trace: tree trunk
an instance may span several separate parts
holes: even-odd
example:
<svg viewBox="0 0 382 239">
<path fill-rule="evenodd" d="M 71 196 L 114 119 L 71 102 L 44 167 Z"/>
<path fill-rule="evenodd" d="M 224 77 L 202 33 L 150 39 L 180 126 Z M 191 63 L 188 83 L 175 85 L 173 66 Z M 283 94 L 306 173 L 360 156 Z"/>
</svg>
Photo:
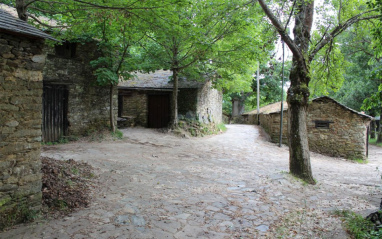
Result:
<svg viewBox="0 0 382 239">
<path fill-rule="evenodd" d="M 376 137 L 376 132 L 375 134 L 376 128 L 375 126 L 376 124 L 375 120 L 372 120 L 370 124 L 370 137 L 371 139 L 375 139 Z"/>
<path fill-rule="evenodd" d="M 381 128 L 382 124 L 381 126 L 382 116 L 382 108 L 380 108 L 380 118 L 378 126 L 377 139 L 376 143 L 382 143 L 382 126 Z M 382 102 L 382 92 L 379 92 L 379 102 Z"/>
<path fill-rule="evenodd" d="M 379 122 L 377 126 L 378 126 L 377 131 L 377 139 L 376 143 L 382 143 L 382 126 L 381 128 L 382 124 L 381 126 L 382 116 L 382 112 L 380 112 L 380 118 Z M 382 98 L 382 93 L 380 93 L 380 94 Z"/>
<path fill-rule="evenodd" d="M 377 139 L 376 143 L 382 143 L 382 132 L 381 127 L 382 129 L 381 124 L 380 122 L 379 125 L 379 126 L 377 134 Z"/>
<path fill-rule="evenodd" d="M 290 172 L 295 176 L 311 184 L 315 184 L 313 177 L 311 168 L 306 121 L 306 113 L 308 105 L 309 95 L 310 95 L 308 85 L 310 81 L 309 70 L 309 62 L 306 56 L 309 48 L 310 38 L 310 33 L 313 21 L 314 1 L 298 0 L 297 5 L 295 19 L 295 26 L 293 30 L 294 36 L 294 42 L 301 52 L 303 57 L 301 57 L 293 55 L 292 66 L 290 77 L 291 85 L 288 91 L 287 99 L 289 107 L 288 108 L 288 127 L 290 159 Z"/>
<path fill-rule="evenodd" d="M 112 83 L 110 86 L 110 124 L 112 132 L 115 133 L 116 130 L 114 122 L 114 112 L 113 107 L 114 103 L 113 105 L 114 100 L 113 99 L 113 94 L 114 86 Z"/>
<path fill-rule="evenodd" d="M 173 73 L 173 86 L 172 105 L 172 109 L 171 126 L 173 127 L 177 126 L 178 122 L 178 101 L 177 103 L 178 95 L 178 69 L 172 69 Z"/>
<path fill-rule="evenodd" d="M 27 9 L 25 2 L 25 0 L 16 0 L 16 8 L 18 15 L 19 19 L 24 20 L 22 21 L 26 21 L 28 20 Z"/>
</svg>

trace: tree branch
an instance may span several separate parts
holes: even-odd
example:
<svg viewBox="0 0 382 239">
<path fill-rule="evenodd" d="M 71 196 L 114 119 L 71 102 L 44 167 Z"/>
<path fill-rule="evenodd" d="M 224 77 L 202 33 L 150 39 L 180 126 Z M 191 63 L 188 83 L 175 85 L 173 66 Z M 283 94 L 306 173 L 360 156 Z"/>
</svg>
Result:
<svg viewBox="0 0 382 239">
<path fill-rule="evenodd" d="M 49 28 L 68 28 L 68 26 L 62 25 L 58 26 L 54 26 L 47 24 L 46 24 L 42 22 L 37 18 L 34 16 L 30 14 L 28 14 L 27 13 L 28 17 L 30 17 L 41 25 Z"/>
<path fill-rule="evenodd" d="M 272 24 L 280 35 L 283 41 L 287 44 L 289 48 L 292 52 L 294 56 L 298 58 L 299 60 L 303 60 L 304 58 L 300 50 L 290 37 L 285 31 L 285 29 L 267 6 L 264 1 L 265 0 L 258 0 L 260 5 L 265 13 L 272 23 Z"/>
<path fill-rule="evenodd" d="M 328 34 L 324 34 L 323 39 L 323 40 L 318 43 L 309 54 L 309 62 L 311 62 L 319 51 L 334 38 L 340 34 L 345 30 L 355 23 L 366 20 L 375 19 L 376 19 L 382 16 L 381 15 L 377 15 L 365 17 L 361 17 L 364 15 L 375 11 L 377 10 L 371 10 L 364 12 L 352 17 L 346 21 L 344 23 L 337 26 Z"/>
</svg>

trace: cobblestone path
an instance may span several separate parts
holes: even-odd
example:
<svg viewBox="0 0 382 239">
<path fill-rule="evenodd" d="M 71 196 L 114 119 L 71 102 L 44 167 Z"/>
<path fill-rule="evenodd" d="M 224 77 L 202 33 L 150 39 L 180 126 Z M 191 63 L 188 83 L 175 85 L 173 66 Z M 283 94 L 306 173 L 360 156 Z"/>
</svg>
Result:
<svg viewBox="0 0 382 239">
<path fill-rule="evenodd" d="M 288 147 L 280 147 L 266 141 L 256 126 L 240 125 L 229 125 L 226 133 L 205 138 L 185 139 L 176 137 L 153 130 L 138 128 L 124 129 L 124 139 L 117 141 L 109 141 L 98 143 L 81 142 L 45 147 L 41 155 L 61 159 L 83 160 L 94 166 L 99 177 L 99 186 L 96 191 L 91 206 L 64 218 L 18 226 L 14 229 L 0 234 L 0 238 L 48 238 L 69 239 L 95 238 L 100 239 L 155 238 L 272 238 L 279 237 L 314 238 L 347 238 L 339 219 L 331 214 L 335 209 L 349 209 L 366 214 L 369 211 L 377 208 L 381 194 L 380 187 L 381 181 L 375 168 L 382 166 L 382 151 L 374 147 L 370 148 L 369 164 L 358 164 L 342 159 L 328 157 L 312 153 L 312 166 L 317 185 L 307 185 L 288 175 Z"/>
</svg>

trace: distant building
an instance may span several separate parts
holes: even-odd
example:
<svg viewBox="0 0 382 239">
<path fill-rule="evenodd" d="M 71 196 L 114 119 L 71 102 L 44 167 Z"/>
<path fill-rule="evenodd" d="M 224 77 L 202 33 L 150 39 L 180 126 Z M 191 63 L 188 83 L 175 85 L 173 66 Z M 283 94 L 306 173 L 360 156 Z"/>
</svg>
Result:
<svg viewBox="0 0 382 239">
<path fill-rule="evenodd" d="M 96 85 L 96 77 L 93 73 L 94 70 L 89 63 L 102 55 L 98 50 L 98 46 L 96 41 L 91 40 L 85 43 L 73 42 L 64 42 L 53 47 L 46 46 L 47 60 L 43 72 L 43 80 L 44 84 L 43 93 L 43 141 L 48 142 L 56 141 L 65 136 L 74 135 L 83 135 L 101 128 L 109 127 L 110 123 L 109 115 L 110 105 L 110 87 L 100 86 Z M 117 117 L 117 87 L 115 87 L 113 98 L 114 96 L 115 126 Z"/>
<path fill-rule="evenodd" d="M 373 117 L 358 112 L 343 105 L 331 98 L 324 96 L 312 100 L 308 107 L 307 114 L 307 124 L 309 147 L 311 151 L 338 157 L 343 157 L 351 159 L 365 159 L 367 156 L 368 145 L 367 136 L 367 129 Z M 280 121 L 281 103 L 279 102 L 260 108 L 259 120 L 262 127 L 269 135 L 272 142 L 279 142 L 280 130 Z M 284 102 L 283 132 L 282 137 L 285 144 L 288 142 L 287 131 L 288 124 L 287 117 L 288 104 Z M 243 114 L 244 122 L 251 124 L 257 124 L 257 110 Z"/>
<path fill-rule="evenodd" d="M 42 72 L 46 59 L 43 51 L 45 39 L 55 40 L 55 39 L 5 11 L 0 8 L 0 123 L 0 217 L 5 218 L 21 207 L 28 210 L 38 210 L 41 206 L 41 162 L 40 157 L 42 112 L 41 101 L 43 86 L 43 79 Z"/>
<path fill-rule="evenodd" d="M 173 84 L 170 79 L 172 72 L 160 70 L 150 74 L 144 74 L 138 73 L 135 79 L 124 81 L 118 85 L 118 115 L 120 119 L 120 125 L 131 126 L 140 126 L 152 128 L 158 128 L 167 127 L 169 123 L 172 109 L 171 104 Z M 179 118 L 186 118 L 200 121 L 204 123 L 208 123 L 212 122 L 219 123 L 222 121 L 222 92 L 212 88 L 212 82 L 207 80 L 199 81 L 189 81 L 183 78 L 179 79 L 178 108 Z"/>
</svg>

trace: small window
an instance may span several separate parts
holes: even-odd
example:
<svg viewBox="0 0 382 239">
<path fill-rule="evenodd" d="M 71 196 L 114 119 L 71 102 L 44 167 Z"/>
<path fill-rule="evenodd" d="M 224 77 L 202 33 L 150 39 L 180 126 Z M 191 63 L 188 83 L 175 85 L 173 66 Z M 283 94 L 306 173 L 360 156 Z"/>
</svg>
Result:
<svg viewBox="0 0 382 239">
<path fill-rule="evenodd" d="M 62 45 L 55 45 L 55 51 L 57 56 L 60 56 L 66 58 L 74 58 L 76 55 L 76 43 L 71 43 L 67 41 L 65 42 L 63 42 Z"/>
<path fill-rule="evenodd" d="M 329 129 L 330 125 L 330 123 L 335 123 L 331 121 L 320 121 L 318 120 L 313 122 L 315 122 L 315 128 L 322 129 Z"/>
</svg>

